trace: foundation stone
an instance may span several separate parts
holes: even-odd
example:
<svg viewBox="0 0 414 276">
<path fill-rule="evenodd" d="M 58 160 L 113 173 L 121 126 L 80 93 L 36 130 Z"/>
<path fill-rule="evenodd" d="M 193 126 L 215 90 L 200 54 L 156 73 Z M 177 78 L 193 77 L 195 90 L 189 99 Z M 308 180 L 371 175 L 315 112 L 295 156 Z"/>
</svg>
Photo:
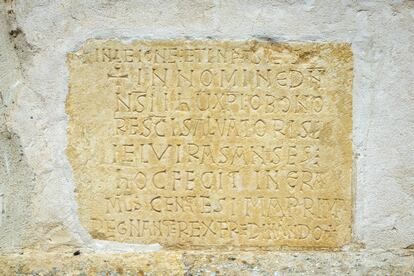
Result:
<svg viewBox="0 0 414 276">
<path fill-rule="evenodd" d="M 244 42 L 229 41 L 147 40 L 125 43 L 115 40 L 90 40 L 77 52 L 68 55 L 70 69 L 69 90 L 66 106 L 69 120 L 67 153 L 74 172 L 80 220 L 94 238 L 125 242 L 158 243 L 168 246 L 193 247 L 204 246 L 272 247 L 337 248 L 350 241 L 352 205 L 351 195 L 352 55 L 349 44 L 329 43 L 271 43 L 252 40 Z"/>
</svg>

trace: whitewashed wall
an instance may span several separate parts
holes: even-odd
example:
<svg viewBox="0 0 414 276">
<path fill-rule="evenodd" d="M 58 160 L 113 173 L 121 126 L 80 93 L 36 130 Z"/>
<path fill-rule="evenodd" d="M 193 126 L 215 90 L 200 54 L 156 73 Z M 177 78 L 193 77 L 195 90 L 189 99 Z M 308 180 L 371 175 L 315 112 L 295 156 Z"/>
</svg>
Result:
<svg viewBox="0 0 414 276">
<path fill-rule="evenodd" d="M 125 40 L 140 38 L 264 39 L 278 41 L 340 41 L 352 43 L 354 59 L 353 110 L 354 192 L 355 205 L 353 230 L 354 244 L 350 248 L 384 249 L 414 247 L 414 1 L 353 1 L 281 0 L 275 1 L 255 0 L 224 1 L 215 0 L 153 1 L 67 0 L 57 1 L 47 0 L 15 1 L 5 0 L 0 5 L 0 214 L 0 246 L 4 249 L 26 246 L 43 250 L 77 247 L 86 247 L 96 250 L 155 250 L 159 247 L 146 247 L 93 241 L 81 227 L 77 218 L 72 173 L 65 154 L 67 118 L 64 110 L 67 91 L 67 79 L 66 52 L 77 50 L 88 38 L 117 38 Z"/>
</svg>

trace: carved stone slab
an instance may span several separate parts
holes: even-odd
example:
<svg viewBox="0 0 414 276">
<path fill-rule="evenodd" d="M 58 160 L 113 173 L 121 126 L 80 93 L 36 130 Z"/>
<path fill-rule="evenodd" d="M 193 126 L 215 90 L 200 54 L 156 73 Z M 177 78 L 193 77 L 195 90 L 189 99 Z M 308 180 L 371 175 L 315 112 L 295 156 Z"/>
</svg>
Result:
<svg viewBox="0 0 414 276">
<path fill-rule="evenodd" d="M 80 221 L 94 238 L 135 243 L 159 243 L 164 246 L 190 248 L 206 247 L 273 248 L 338 248 L 351 240 L 352 204 L 351 174 L 352 160 L 352 54 L 350 45 L 343 43 L 281 43 L 249 41 L 140 40 L 126 43 L 115 40 L 88 40 L 79 51 L 68 55 L 70 78 L 66 109 L 68 116 L 68 144 L 66 152 L 73 170 Z"/>
</svg>

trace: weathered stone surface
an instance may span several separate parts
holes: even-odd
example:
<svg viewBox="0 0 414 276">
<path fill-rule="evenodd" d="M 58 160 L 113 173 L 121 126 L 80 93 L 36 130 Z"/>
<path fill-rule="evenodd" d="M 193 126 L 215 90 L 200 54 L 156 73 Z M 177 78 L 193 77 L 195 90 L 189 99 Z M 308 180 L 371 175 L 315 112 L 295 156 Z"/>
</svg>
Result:
<svg viewBox="0 0 414 276">
<path fill-rule="evenodd" d="M 340 247 L 351 240 L 351 203 L 352 55 L 349 43 L 281 43 L 259 42 L 169 40 L 159 41 L 142 40 L 125 43 L 115 40 L 89 40 L 79 51 L 68 55 L 70 74 L 66 108 L 69 119 L 67 154 L 74 173 L 80 220 L 94 238 L 136 243 L 159 243 L 166 246 L 193 247 L 201 246 L 278 247 L 282 246 L 312 248 Z"/>
<path fill-rule="evenodd" d="M 210 251 L 206 252 L 194 251 L 164 251 L 143 254 L 135 253 L 113 253 L 99 254 L 81 251 L 78 256 L 71 253 L 55 253 L 27 252 L 19 254 L 0 255 L 0 275 L 7 275 L 284 275 L 402 275 L 407 276 L 414 275 L 414 255 L 412 250 L 380 251 L 331 252 L 236 252 Z"/>
<path fill-rule="evenodd" d="M 0 1 L 0 129 L 6 139 L 0 139 L 0 182 L 3 205 L 0 232 L 0 275 L 20 275 L 14 271 L 22 266 L 24 272 L 43 275 L 74 275 L 96 271 L 93 275 L 122 275 L 117 266 L 133 271 L 149 273 L 150 269 L 141 269 L 145 259 L 138 252 L 156 250 L 160 247 L 93 239 L 79 222 L 72 169 L 65 154 L 67 143 L 67 116 L 65 112 L 69 73 L 66 58 L 67 53 L 77 51 L 89 38 L 120 38 L 124 41 L 135 39 L 169 39 L 173 38 L 218 39 L 325 42 L 340 41 L 351 43 L 353 56 L 353 171 L 354 207 L 352 243 L 361 247 L 338 252 L 267 251 L 234 252 L 201 251 L 199 257 L 184 251 L 185 271 L 194 274 L 221 274 L 308 275 L 412 275 L 414 236 L 414 138 L 414 102 L 413 98 L 414 52 L 412 48 L 414 37 L 414 2 L 402 0 L 374 1 L 291 1 L 282 0 L 226 1 L 204 0 L 154 1 L 110 1 L 100 0 L 78 1 L 46 1 L 42 0 L 20 1 Z M 13 251 L 20 252 L 20 247 L 37 248 L 38 252 L 9 253 Z M 151 271 L 165 271 L 165 267 L 152 263 Z M 173 259 L 166 257 L 172 272 L 176 271 Z M 118 251 L 135 254 L 120 254 L 119 261 L 112 261 Z M 72 256 L 79 248 L 81 255 Z"/>
<path fill-rule="evenodd" d="M 39 254 L 39 252 L 32 251 L 21 254 L 0 255 L 0 274 L 3 275 L 184 275 L 184 264 L 182 260 L 182 254 L 175 252 L 167 252 L 163 251 L 154 253 L 138 254 L 131 253 L 117 254 L 95 254 L 80 252 L 78 251 L 74 254 L 63 253 L 61 254 Z"/>
</svg>

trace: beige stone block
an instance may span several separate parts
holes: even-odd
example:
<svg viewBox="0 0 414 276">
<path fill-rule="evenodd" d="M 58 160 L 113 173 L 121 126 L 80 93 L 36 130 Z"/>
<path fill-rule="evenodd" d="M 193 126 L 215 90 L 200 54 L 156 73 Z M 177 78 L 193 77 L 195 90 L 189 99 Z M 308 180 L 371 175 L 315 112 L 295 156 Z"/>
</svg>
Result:
<svg viewBox="0 0 414 276">
<path fill-rule="evenodd" d="M 164 250 L 153 253 L 119 253 L 107 252 L 106 254 L 80 251 L 78 255 L 67 252 L 52 253 L 48 252 L 31 251 L 18 254 L 0 254 L 0 275 L 129 275 L 250 275 L 401 275 L 408 276 L 414 275 L 414 254 L 411 250 L 368 251 L 370 250 L 345 252 L 279 252 L 259 251 L 249 252 L 243 251 L 231 252 L 221 251 L 205 251 Z"/>
<path fill-rule="evenodd" d="M 94 238 L 135 243 L 159 243 L 166 247 L 202 248 L 338 248 L 351 241 L 352 205 L 351 171 L 352 163 L 352 54 L 350 45 L 343 43 L 282 43 L 253 41 L 139 40 L 126 43 L 116 40 L 88 40 L 78 52 L 67 54 L 70 77 L 66 109 L 68 116 L 68 144 L 66 152 L 72 167 L 75 182 L 79 216 L 82 224 Z"/>
</svg>

